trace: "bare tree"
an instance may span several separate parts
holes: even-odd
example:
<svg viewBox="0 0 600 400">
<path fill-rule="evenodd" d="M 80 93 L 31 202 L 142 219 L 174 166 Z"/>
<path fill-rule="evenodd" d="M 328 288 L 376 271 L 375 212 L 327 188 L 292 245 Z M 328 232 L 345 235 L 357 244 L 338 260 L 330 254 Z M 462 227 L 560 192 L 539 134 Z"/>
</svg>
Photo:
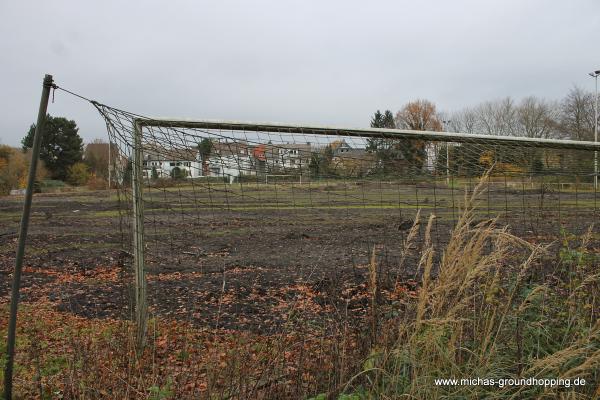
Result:
<svg viewBox="0 0 600 400">
<path fill-rule="evenodd" d="M 560 114 L 559 106 L 555 103 L 539 99 L 533 96 L 530 96 L 523 99 L 520 103 L 517 110 L 517 120 L 518 124 L 516 130 L 518 135 L 533 138 L 550 138 L 558 136 L 558 122 Z"/>
<path fill-rule="evenodd" d="M 109 157 L 109 143 L 102 139 L 94 139 L 91 143 L 87 144 L 84 154 L 84 161 L 89 167 L 91 172 L 97 176 L 108 180 Z M 114 146 L 114 144 L 110 145 L 110 146 Z"/>
<path fill-rule="evenodd" d="M 517 109 L 511 97 L 507 97 L 499 100 L 484 102 L 475 108 L 476 120 L 476 129 L 477 133 L 492 135 L 515 136 L 517 132 Z"/>
<path fill-rule="evenodd" d="M 594 140 L 594 94 L 577 87 L 573 87 L 562 101 L 560 113 L 560 127 L 564 135 L 574 140 Z"/>
<path fill-rule="evenodd" d="M 474 108 L 466 108 L 460 111 L 455 112 L 451 115 L 449 123 L 449 130 L 455 132 L 460 132 L 473 134 L 478 133 L 477 128 L 478 121 L 477 120 L 477 114 Z"/>
</svg>

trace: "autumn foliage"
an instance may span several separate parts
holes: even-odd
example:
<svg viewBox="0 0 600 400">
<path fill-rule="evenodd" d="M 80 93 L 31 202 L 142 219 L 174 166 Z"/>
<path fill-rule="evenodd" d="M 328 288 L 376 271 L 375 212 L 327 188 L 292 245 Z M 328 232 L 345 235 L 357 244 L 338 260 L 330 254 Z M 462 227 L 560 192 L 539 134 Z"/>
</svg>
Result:
<svg viewBox="0 0 600 400">
<path fill-rule="evenodd" d="M 0 145 L 0 195 L 5 195 L 9 193 L 11 189 L 22 189 L 26 187 L 28 173 L 30 160 L 30 151 L 25 153 L 18 149 L 3 145 Z M 44 179 L 47 173 L 42 162 L 38 162 L 38 167 L 36 173 L 36 178 L 38 181 Z"/>
</svg>

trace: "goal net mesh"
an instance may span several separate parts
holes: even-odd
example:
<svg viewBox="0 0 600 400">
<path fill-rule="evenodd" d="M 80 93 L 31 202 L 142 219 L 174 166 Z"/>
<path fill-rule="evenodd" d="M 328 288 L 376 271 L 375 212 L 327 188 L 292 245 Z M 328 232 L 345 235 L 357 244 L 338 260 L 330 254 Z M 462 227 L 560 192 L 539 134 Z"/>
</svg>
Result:
<svg viewBox="0 0 600 400">
<path fill-rule="evenodd" d="M 145 262 L 149 282 L 150 310 L 157 313 L 168 308 L 201 324 L 232 329 L 231 324 L 211 313 L 202 305 L 217 300 L 203 277 L 219 280 L 221 274 L 233 272 L 221 289 L 242 300 L 219 304 L 219 312 L 234 313 L 247 306 L 262 319 L 237 321 L 234 327 L 273 331 L 281 328 L 287 321 L 272 313 L 273 305 L 260 304 L 247 283 L 253 279 L 281 288 L 284 281 L 295 287 L 321 285 L 343 288 L 346 280 L 364 281 L 374 246 L 377 250 L 378 268 L 391 281 L 416 276 L 418 247 L 424 238 L 425 223 L 415 226 L 415 242 L 410 249 L 404 247 L 417 215 L 425 222 L 432 213 L 431 241 L 441 250 L 453 231 L 465 197 L 480 181 L 483 189 L 478 197 L 473 226 L 497 217 L 498 224 L 530 243 L 557 245 L 564 234 L 584 234 L 597 219 L 597 193 L 594 183 L 594 147 L 563 143 L 449 134 L 448 138 L 432 135 L 398 131 L 354 130 L 226 123 L 197 124 L 146 119 L 130 113 L 96 104 L 106 123 L 112 145 L 118 152 L 112 155 L 113 183 L 120 199 L 120 228 L 125 249 L 131 253 L 132 221 L 132 172 L 139 166 L 142 180 Z M 163 305 L 152 303 L 152 279 L 166 279 L 169 273 L 186 275 L 188 296 L 189 304 Z M 139 142 L 135 138 L 135 122 L 139 121 Z M 142 158 L 135 160 L 136 143 Z"/>
</svg>

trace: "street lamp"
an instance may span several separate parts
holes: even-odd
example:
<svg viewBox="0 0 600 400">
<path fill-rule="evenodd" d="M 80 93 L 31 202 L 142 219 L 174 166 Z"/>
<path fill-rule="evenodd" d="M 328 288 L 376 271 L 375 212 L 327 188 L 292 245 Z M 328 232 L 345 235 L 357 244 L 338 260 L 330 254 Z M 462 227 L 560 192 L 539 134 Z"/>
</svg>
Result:
<svg viewBox="0 0 600 400">
<path fill-rule="evenodd" d="M 450 183 L 450 170 L 449 151 L 449 143 L 447 140 L 446 145 L 446 184 L 449 185 Z M 446 131 L 446 126 L 452 121 L 448 120 L 443 120 L 442 122 L 444 127 L 444 131 Z"/>
<path fill-rule="evenodd" d="M 594 141 L 598 143 L 598 77 L 600 74 L 600 70 L 597 70 L 588 74 L 595 79 L 595 92 L 594 113 Z M 598 184 L 598 163 L 597 150 L 594 153 L 594 189 L 597 190 Z"/>
</svg>

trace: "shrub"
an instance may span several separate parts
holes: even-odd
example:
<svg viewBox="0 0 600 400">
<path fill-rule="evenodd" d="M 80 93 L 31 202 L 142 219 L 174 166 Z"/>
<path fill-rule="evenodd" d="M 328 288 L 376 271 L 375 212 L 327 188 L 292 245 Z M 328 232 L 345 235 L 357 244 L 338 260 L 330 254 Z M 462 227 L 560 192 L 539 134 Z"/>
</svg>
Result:
<svg viewBox="0 0 600 400">
<path fill-rule="evenodd" d="M 108 189 L 108 182 L 106 179 L 94 175 L 87 181 L 87 185 L 89 189 L 94 190 L 103 190 Z"/>
<path fill-rule="evenodd" d="M 22 189 L 26 187 L 29 170 L 31 151 L 24 153 L 20 150 L 3 145 L 0 145 L 0 195 L 4 195 L 9 193 L 11 189 Z M 36 173 L 36 180 L 40 181 L 46 176 L 47 172 L 42 162 L 38 160 L 38 165 Z"/>
<path fill-rule="evenodd" d="M 187 170 L 178 167 L 174 167 L 171 172 L 171 176 L 172 178 L 177 180 L 184 179 L 187 177 Z"/>
<path fill-rule="evenodd" d="M 89 174 L 88 166 L 82 162 L 77 162 L 68 168 L 68 178 L 67 182 L 72 185 L 76 186 L 80 186 L 85 185 L 88 181 L 90 177 L 90 172 Z"/>
</svg>

